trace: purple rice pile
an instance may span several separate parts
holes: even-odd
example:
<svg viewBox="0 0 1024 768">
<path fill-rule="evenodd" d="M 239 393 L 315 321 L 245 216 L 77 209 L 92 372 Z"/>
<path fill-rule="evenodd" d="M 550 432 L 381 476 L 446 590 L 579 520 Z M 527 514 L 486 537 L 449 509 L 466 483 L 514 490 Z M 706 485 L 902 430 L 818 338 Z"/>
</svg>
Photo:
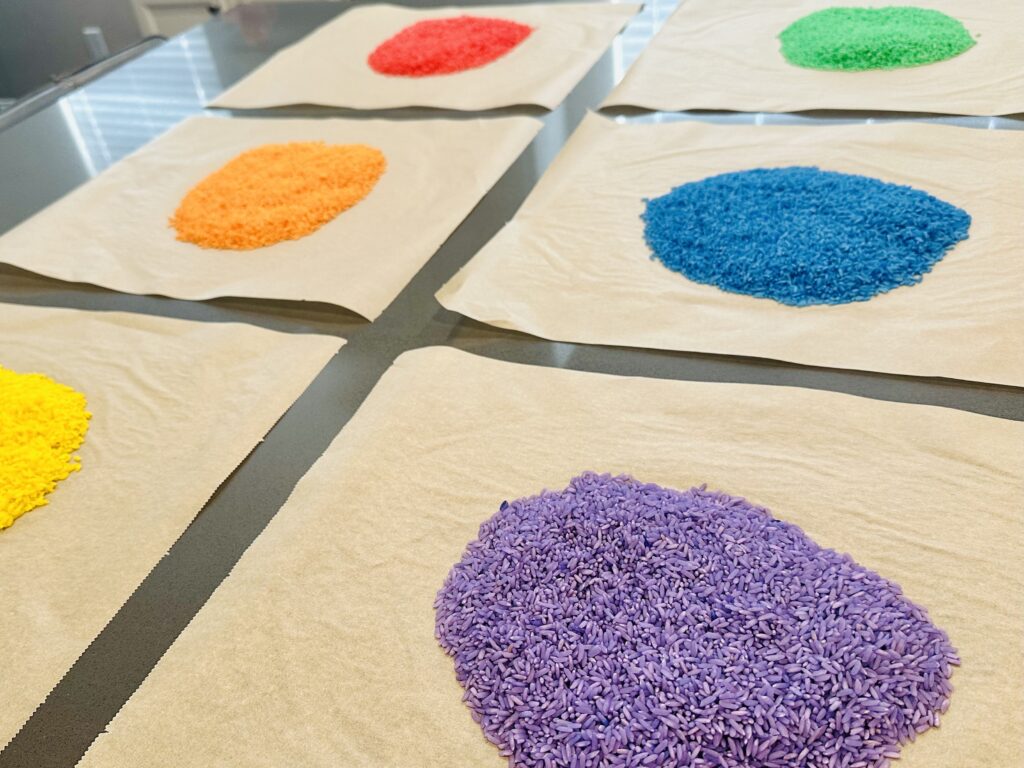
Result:
<svg viewBox="0 0 1024 768">
<path fill-rule="evenodd" d="M 566 490 L 503 503 L 449 574 L 436 599 L 436 632 L 441 645 L 453 658 L 466 703 L 485 734 L 516 767 L 881 768 L 899 755 L 900 746 L 935 725 L 949 705 L 951 666 L 960 663 L 948 638 L 895 584 L 856 564 L 850 557 L 816 545 L 799 528 L 742 499 L 697 488 L 682 492 L 621 477 L 588 473 L 574 479 Z"/>
</svg>

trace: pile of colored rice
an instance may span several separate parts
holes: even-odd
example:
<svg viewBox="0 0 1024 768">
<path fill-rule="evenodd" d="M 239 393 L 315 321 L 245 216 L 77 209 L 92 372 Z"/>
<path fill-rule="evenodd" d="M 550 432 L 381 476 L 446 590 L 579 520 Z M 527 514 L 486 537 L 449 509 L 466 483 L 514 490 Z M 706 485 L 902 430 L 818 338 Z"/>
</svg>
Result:
<svg viewBox="0 0 1024 768">
<path fill-rule="evenodd" d="M 699 488 L 683 492 L 620 477 L 587 473 L 573 480 L 567 489 L 503 504 L 451 571 L 436 600 L 436 632 L 442 647 L 451 655 L 473 716 L 513 766 L 595 768 L 646 766 L 693 766 L 697 768 L 880 768 L 899 755 L 900 746 L 935 725 L 949 704 L 951 666 L 960 663 L 946 635 L 892 583 L 841 554 L 818 546 L 801 531 L 744 500 Z"/>
<path fill-rule="evenodd" d="M 386 168 L 386 160 L 381 150 L 365 145 L 328 145 L 321 141 L 267 144 L 244 152 L 204 179 L 186 194 L 170 221 L 177 232 L 177 239 L 207 248 L 241 250 L 253 249 L 307 236 L 362 200 L 371 192 Z"/>
<path fill-rule="evenodd" d="M 880 8 L 834 7 L 814 12 L 794 22 L 780 34 L 781 52 L 789 63 L 802 67 L 826 70 L 857 71 L 912 67 L 930 64 L 954 58 L 974 46 L 976 42 L 960 21 L 938 11 L 908 6 L 892 6 Z"/>
<path fill-rule="evenodd" d="M 41 374 L 22 374 L 0 367 L 0 530 L 11 526 L 18 517 L 35 508 L 47 504 L 46 495 L 56 488 L 57 483 L 81 468 L 80 458 L 72 454 L 83 444 L 91 415 L 86 409 L 86 399 L 82 394 Z"/>
<path fill-rule="evenodd" d="M 846 303 L 865 300 L 899 287 L 918 283 L 947 252 L 967 237 L 972 218 L 963 210 L 912 187 L 888 183 L 869 177 L 825 171 L 812 167 L 790 167 L 726 173 L 676 187 L 666 195 L 646 201 L 644 236 L 655 258 L 695 282 L 716 286 L 725 291 L 772 299 L 791 306 Z"/>
<path fill-rule="evenodd" d="M 505 19 L 468 16 L 461 16 L 452 18 L 427 20 L 410 25 L 379 45 L 368 57 L 368 65 L 377 73 L 394 76 L 417 77 L 450 74 L 484 66 L 507 54 L 531 34 L 532 27 Z"/>
</svg>

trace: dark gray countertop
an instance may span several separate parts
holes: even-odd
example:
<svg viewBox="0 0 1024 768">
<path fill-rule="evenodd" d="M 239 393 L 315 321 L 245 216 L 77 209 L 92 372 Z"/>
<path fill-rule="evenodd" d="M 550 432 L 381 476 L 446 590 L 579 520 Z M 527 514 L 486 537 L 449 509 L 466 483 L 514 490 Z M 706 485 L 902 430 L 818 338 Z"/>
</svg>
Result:
<svg viewBox="0 0 1024 768">
<path fill-rule="evenodd" d="M 212 322 L 242 321 L 286 332 L 316 332 L 342 336 L 349 341 L 250 456 L 224 483 L 212 500 L 91 645 L 0 756 L 0 768 L 73 767 L 282 504 L 295 484 L 328 445 L 399 353 L 425 345 L 446 344 L 498 359 L 573 369 L 662 378 L 800 386 L 897 401 L 938 405 L 1024 421 L 1024 390 L 966 382 L 806 367 L 772 360 L 555 343 L 482 325 L 442 309 L 432 296 L 512 215 L 585 113 L 599 103 L 675 6 L 675 1 L 651 1 L 560 108 L 550 113 L 534 108 L 505 109 L 484 114 L 530 114 L 546 120 L 541 134 L 380 318 L 371 325 L 350 312 L 326 305 L 236 299 L 196 302 L 121 294 L 86 285 L 63 283 L 0 265 L 0 302 L 134 312 Z M 288 3 L 239 8 L 147 53 L 0 133 L 0 233 L 10 228 L 191 114 L 200 113 L 204 102 L 282 48 L 351 6 L 344 3 Z M 790 115 L 713 114 L 655 115 L 621 109 L 618 113 L 640 120 L 694 119 L 753 123 L 858 121 L 902 118 L 931 120 L 991 129 L 1024 129 L 1024 119 L 950 118 L 831 112 Z M 245 113 L 250 115 L 380 117 L 479 116 L 475 114 L 413 109 L 371 113 L 310 107 Z"/>
</svg>

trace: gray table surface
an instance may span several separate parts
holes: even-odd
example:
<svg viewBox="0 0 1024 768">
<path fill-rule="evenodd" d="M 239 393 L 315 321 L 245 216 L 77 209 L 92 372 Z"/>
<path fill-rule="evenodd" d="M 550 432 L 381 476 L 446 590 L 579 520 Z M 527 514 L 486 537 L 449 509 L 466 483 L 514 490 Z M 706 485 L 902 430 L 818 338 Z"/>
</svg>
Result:
<svg viewBox="0 0 1024 768">
<path fill-rule="evenodd" d="M 671 379 L 734 382 L 808 387 L 909 403 L 925 403 L 1024 421 L 1024 390 L 967 382 L 806 367 L 773 360 L 556 343 L 479 324 L 441 308 L 432 296 L 510 218 L 587 110 L 595 108 L 675 7 L 676 0 L 653 0 L 632 23 L 559 109 L 551 112 L 528 107 L 482 112 L 542 116 L 546 125 L 538 137 L 388 309 L 372 325 L 350 312 L 326 305 L 235 299 L 196 302 L 122 294 L 87 285 L 59 282 L 0 265 L 0 302 L 97 310 L 117 310 L 211 322 L 240 321 L 291 333 L 314 332 L 343 336 L 349 342 L 224 485 L 64 677 L 0 756 L 0 768 L 73 767 L 287 498 L 292 488 L 338 433 L 386 369 L 404 351 L 428 345 L 448 345 L 497 359 L 580 370 Z M 0 232 L 6 231 L 183 119 L 202 110 L 202 104 L 279 50 L 350 7 L 348 3 L 287 3 L 240 7 L 149 52 L 0 134 Z M 751 123 L 817 123 L 906 119 L 937 121 L 988 129 L 1024 129 L 1023 118 L 974 118 L 831 112 L 796 115 L 701 113 L 674 115 L 620 109 L 614 113 L 637 121 L 689 119 Z M 282 115 L 411 118 L 479 115 L 419 109 L 362 112 L 308 107 L 245 113 Z"/>
</svg>

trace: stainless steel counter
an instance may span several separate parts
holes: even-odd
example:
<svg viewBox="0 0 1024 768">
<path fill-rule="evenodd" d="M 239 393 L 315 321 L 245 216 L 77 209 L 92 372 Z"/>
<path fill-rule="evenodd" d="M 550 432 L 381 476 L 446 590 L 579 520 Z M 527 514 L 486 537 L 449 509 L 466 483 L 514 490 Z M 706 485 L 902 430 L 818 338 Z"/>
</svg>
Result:
<svg viewBox="0 0 1024 768">
<path fill-rule="evenodd" d="M 546 121 L 541 134 L 382 316 L 371 325 L 350 312 L 326 305 L 233 299 L 199 303 L 121 294 L 90 286 L 56 281 L 0 266 L 0 302 L 101 310 L 119 310 L 213 322 L 243 321 L 286 332 L 318 332 L 342 336 L 350 341 L 223 487 L 85 652 L 0 757 L 0 768 L 73 766 L 287 498 L 293 486 L 327 446 L 398 354 L 425 345 L 446 344 L 498 359 L 564 368 L 663 378 L 801 386 L 911 403 L 927 403 L 1024 421 L 1024 390 L 965 382 L 813 368 L 769 360 L 555 343 L 478 324 L 441 308 L 432 296 L 512 215 L 588 109 L 598 104 L 676 5 L 653 0 L 560 108 L 550 113 L 527 107 L 484 114 L 531 114 Z M 188 116 L 199 113 L 204 102 L 279 50 L 351 6 L 341 3 L 290 3 L 238 8 L 141 56 L 0 134 L 0 233 L 10 228 Z M 985 129 L 1024 129 L 1024 120 L 825 113 L 797 115 L 701 114 L 671 115 L 618 111 L 637 121 L 691 119 L 750 123 L 857 121 L 902 118 L 935 120 Z M 411 109 L 372 113 L 297 107 L 249 114 L 367 117 L 477 116 L 473 114 Z M 17 663 L 15 649 L 4 663 Z"/>
</svg>

